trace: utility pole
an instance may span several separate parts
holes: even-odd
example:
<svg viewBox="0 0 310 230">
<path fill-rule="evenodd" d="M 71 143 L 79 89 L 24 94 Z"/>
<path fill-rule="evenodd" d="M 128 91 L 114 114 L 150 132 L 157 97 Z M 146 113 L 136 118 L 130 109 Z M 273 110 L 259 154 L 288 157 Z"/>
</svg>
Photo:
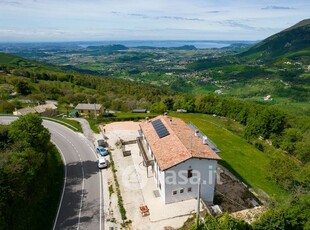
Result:
<svg viewBox="0 0 310 230">
<path fill-rule="evenodd" d="M 198 180 L 198 184 L 197 199 L 197 206 L 196 221 L 196 228 L 197 230 L 199 226 L 200 210 L 200 191 L 201 187 L 200 178 Z"/>
</svg>

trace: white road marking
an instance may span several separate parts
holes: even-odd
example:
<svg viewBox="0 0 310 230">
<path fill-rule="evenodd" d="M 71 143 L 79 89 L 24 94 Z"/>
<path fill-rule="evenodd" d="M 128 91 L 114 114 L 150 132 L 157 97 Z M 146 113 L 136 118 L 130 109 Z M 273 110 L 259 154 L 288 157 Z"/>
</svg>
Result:
<svg viewBox="0 0 310 230">
<path fill-rule="evenodd" d="M 100 204 L 99 211 L 100 209 L 99 220 L 99 230 L 103 229 L 102 228 L 102 211 L 103 207 L 102 209 L 103 203 L 102 205 L 103 201 L 102 196 L 103 191 L 102 184 L 102 173 L 100 169 L 98 169 L 99 171 L 99 176 L 100 192 Z M 85 136 L 84 140 L 85 142 L 89 147 L 93 153 L 96 159 L 97 159 L 97 155 L 94 150 L 92 146 L 89 143 L 88 138 L 87 140 Z"/>
<path fill-rule="evenodd" d="M 77 229 L 79 229 L 81 213 L 83 199 L 84 193 L 83 195 L 84 187 L 84 172 L 83 165 L 80 154 L 76 148 L 68 138 L 57 131 L 55 130 L 53 131 L 57 133 L 60 135 L 64 138 L 65 138 L 68 143 L 70 143 L 78 154 L 82 167 L 83 180 L 82 187 L 81 202 L 80 204 L 79 217 Z M 103 191 L 102 178 L 103 177 L 102 174 L 101 170 L 99 168 L 99 174 L 100 192 L 100 209 L 99 226 L 99 230 L 103 229 L 102 228 L 102 206 L 103 200 L 102 195 Z M 92 146 L 89 143 L 84 135 L 80 133 L 76 133 L 78 136 L 83 137 L 84 142 L 87 144 L 94 155 L 97 160 L 97 155 L 94 150 Z M 55 221 L 55 225 L 58 217 L 58 215 Z M 59 205 L 59 209 L 60 211 L 60 207 Z M 65 127 L 65 128 L 69 129 L 66 127 Z M 53 230 L 55 230 L 54 228 Z M 64 190 L 63 191 L 64 193 Z"/>
<path fill-rule="evenodd" d="M 82 171 L 83 178 L 82 187 L 81 199 L 79 213 L 78 224 L 77 229 L 79 229 L 80 223 L 81 214 L 83 202 L 84 188 L 84 173 L 83 164 L 81 161 Z"/>
<path fill-rule="evenodd" d="M 103 172 L 99 171 L 99 175 L 100 175 L 99 179 L 100 183 L 100 217 L 99 230 L 103 229 L 102 228 L 102 173 Z"/>
<path fill-rule="evenodd" d="M 70 141 L 63 135 L 57 131 L 54 130 L 54 132 L 55 132 L 66 139 L 71 145 L 72 146 L 79 157 L 80 163 L 81 163 L 82 173 L 82 189 L 80 205 L 79 214 L 77 229 L 79 229 L 80 223 L 81 214 L 83 201 L 84 191 L 84 182 L 85 184 L 84 177 L 84 172 L 83 163 L 82 161 L 79 153 L 75 147 L 72 143 L 71 141 Z"/>
<path fill-rule="evenodd" d="M 58 209 L 56 217 L 54 223 L 53 230 L 55 230 L 56 225 L 59 215 L 62 204 L 63 199 L 66 185 L 67 181 L 67 164 L 63 153 L 53 141 L 52 141 L 61 154 L 64 164 L 65 168 L 65 172 L 64 183 L 61 198 Z M 100 175 L 99 179 L 100 185 L 100 218 L 99 229 L 101 230 L 102 228 L 102 188 L 103 190 L 102 183 L 102 173 L 99 169 L 99 175 Z M 79 219 L 77 229 L 79 229 L 81 213 L 82 205 L 83 201 L 84 181 L 84 173 L 83 164 L 80 157 L 80 163 L 81 161 L 83 179 L 82 188 L 81 200 L 79 214 Z M 63 137 L 67 142 L 71 144 L 77 153 L 79 153 L 78 152 L 76 148 L 68 138 L 52 128 L 48 128 Z M 85 141 L 85 138 L 84 140 L 90 148 L 94 155 L 97 160 L 97 156 L 90 144 Z M 78 135 L 85 137 L 85 136 L 79 133 L 75 133 Z M 47 123 L 53 123 L 50 121 L 45 121 L 47 120 L 43 121 Z M 64 128 L 66 128 L 71 131 L 70 129 L 64 126 Z M 8 118 L 13 120 L 11 117 Z"/>
</svg>

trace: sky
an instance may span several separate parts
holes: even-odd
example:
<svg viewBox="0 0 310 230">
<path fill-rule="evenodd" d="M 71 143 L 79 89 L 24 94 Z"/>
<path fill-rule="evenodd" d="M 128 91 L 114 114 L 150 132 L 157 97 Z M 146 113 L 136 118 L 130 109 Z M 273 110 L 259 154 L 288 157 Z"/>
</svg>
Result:
<svg viewBox="0 0 310 230">
<path fill-rule="evenodd" d="M 310 0 L 304 0 L 224 0 L 0 0 L 0 42 L 25 42 L 70 41 L 98 41 L 121 40 L 254 40 L 261 40 L 288 27 L 304 19 L 310 18 Z"/>
</svg>

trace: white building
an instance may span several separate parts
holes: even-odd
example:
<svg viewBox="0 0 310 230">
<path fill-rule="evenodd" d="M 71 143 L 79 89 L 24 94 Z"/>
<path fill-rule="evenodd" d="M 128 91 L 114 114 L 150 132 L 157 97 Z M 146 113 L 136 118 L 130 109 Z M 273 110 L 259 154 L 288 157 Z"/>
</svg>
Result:
<svg viewBox="0 0 310 230">
<path fill-rule="evenodd" d="M 272 99 L 271 95 L 268 95 L 264 97 L 264 99 L 265 101 L 272 100 Z"/>
<path fill-rule="evenodd" d="M 140 124 L 142 137 L 148 153 L 154 161 L 153 169 L 154 175 L 154 179 L 160 195 L 162 197 L 165 204 L 196 198 L 197 197 L 198 181 L 200 178 L 201 184 L 201 198 L 208 202 L 213 202 L 217 163 L 220 157 L 199 137 L 195 133 L 189 126 L 180 119 L 176 118 L 170 118 L 166 116 L 159 116 L 149 121 Z"/>
</svg>

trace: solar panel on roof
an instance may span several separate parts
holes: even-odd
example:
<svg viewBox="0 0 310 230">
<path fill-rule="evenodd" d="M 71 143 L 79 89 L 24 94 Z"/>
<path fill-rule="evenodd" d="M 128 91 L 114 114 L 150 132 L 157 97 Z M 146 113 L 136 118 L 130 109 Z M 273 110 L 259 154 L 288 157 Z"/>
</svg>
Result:
<svg viewBox="0 0 310 230">
<path fill-rule="evenodd" d="M 161 138 L 162 138 L 168 135 L 170 135 L 169 131 L 166 128 L 160 119 L 153 121 L 152 124 L 156 132 L 160 139 Z"/>
</svg>

